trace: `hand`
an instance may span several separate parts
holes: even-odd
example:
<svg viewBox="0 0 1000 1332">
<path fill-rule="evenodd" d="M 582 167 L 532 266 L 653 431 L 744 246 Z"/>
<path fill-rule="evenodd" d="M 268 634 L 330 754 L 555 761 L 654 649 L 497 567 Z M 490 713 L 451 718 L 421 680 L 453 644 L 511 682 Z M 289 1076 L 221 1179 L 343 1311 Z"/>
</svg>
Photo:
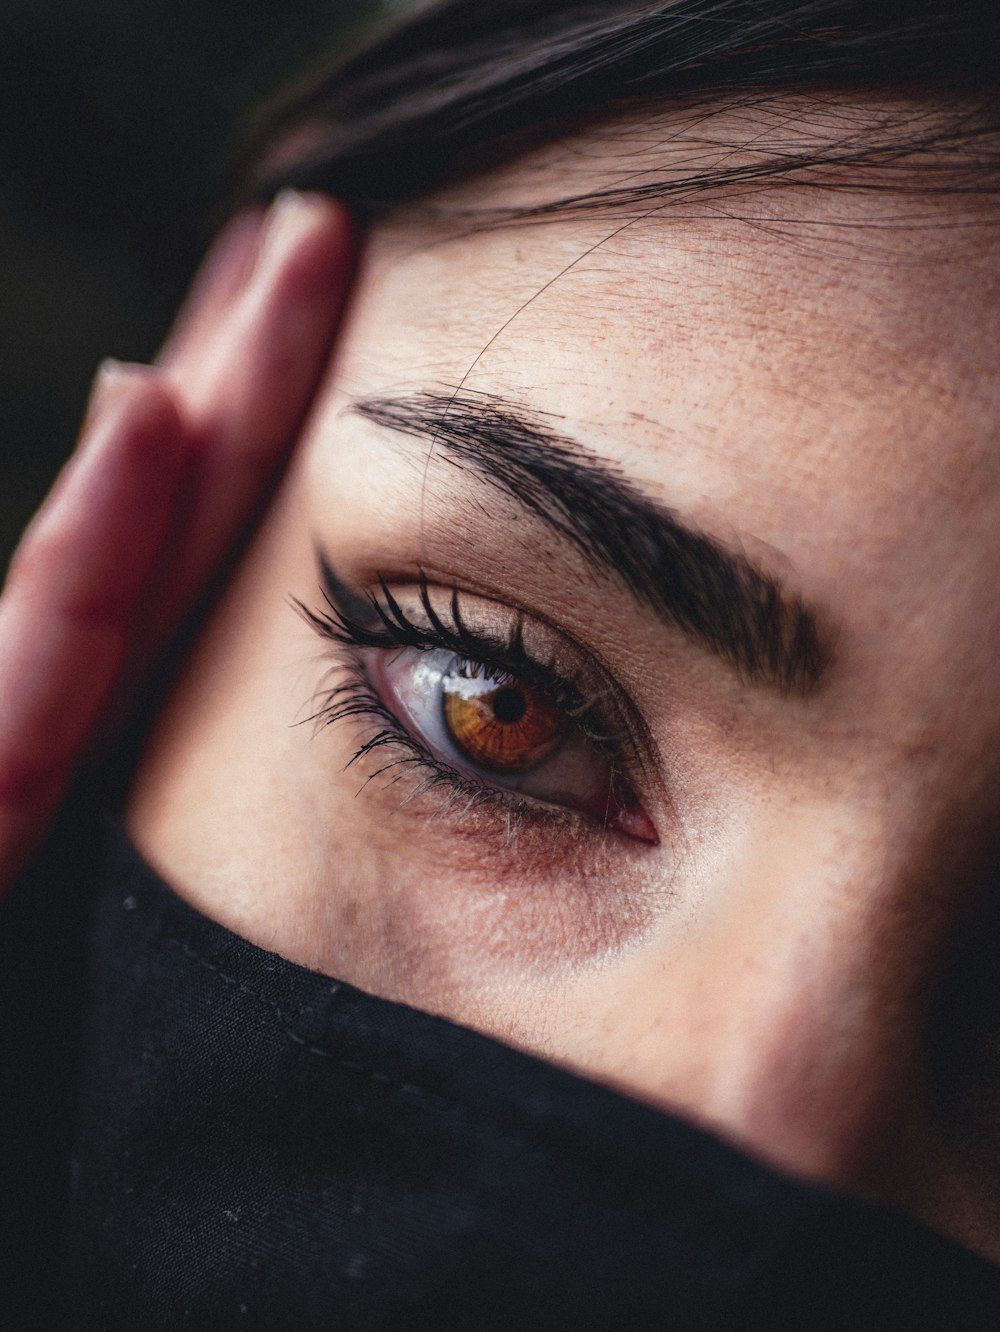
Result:
<svg viewBox="0 0 1000 1332">
<path fill-rule="evenodd" d="M 148 662 L 167 639 L 257 510 L 286 458 L 327 361 L 347 291 L 352 261 L 351 227 L 341 206 L 323 196 L 280 195 L 269 211 L 245 212 L 228 225 L 209 254 L 166 346 L 153 368 L 109 363 L 99 372 L 77 450 L 22 538 L 0 599 L 0 895 L 43 836 L 73 774 L 137 663 Z M 145 594 L 154 588 L 155 612 L 150 614 Z"/>
</svg>

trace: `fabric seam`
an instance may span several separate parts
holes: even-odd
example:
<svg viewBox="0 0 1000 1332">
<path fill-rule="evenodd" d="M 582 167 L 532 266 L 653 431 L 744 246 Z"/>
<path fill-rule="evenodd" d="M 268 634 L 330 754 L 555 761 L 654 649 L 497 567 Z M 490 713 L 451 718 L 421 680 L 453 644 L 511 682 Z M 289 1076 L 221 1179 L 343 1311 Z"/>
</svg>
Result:
<svg viewBox="0 0 1000 1332">
<path fill-rule="evenodd" d="M 472 1122 L 479 1124 L 508 1139 L 526 1141 L 538 1146 L 536 1136 L 526 1132 L 524 1126 L 509 1126 L 458 1101 L 451 1100 L 420 1084 L 399 1080 L 378 1069 L 374 1069 L 309 1041 L 292 1028 L 289 1016 L 276 1004 L 245 983 L 222 969 L 185 941 L 163 930 L 160 936 L 198 965 L 256 1002 L 278 1020 L 281 1032 L 297 1046 L 310 1055 L 329 1060 L 350 1071 L 399 1093 L 410 1095 L 431 1105 L 460 1115 Z M 698 1210 L 703 1219 L 712 1218 L 719 1209 Z M 758 1252 L 757 1258 L 751 1261 L 756 1267 L 763 1259 L 763 1252 Z M 601 1164 L 595 1161 L 594 1171 L 601 1174 Z M 635 1162 L 635 1171 L 639 1173 L 641 1163 Z M 555 1144 L 549 1143 L 547 1148 L 552 1149 Z M 654 1192 L 650 1180 L 649 1191 Z"/>
</svg>

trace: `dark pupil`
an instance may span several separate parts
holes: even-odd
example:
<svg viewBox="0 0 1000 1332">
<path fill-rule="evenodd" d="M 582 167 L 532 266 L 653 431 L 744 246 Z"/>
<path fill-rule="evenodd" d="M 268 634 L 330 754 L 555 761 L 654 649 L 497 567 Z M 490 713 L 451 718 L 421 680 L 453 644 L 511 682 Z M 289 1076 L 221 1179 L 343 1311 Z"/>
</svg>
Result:
<svg viewBox="0 0 1000 1332">
<path fill-rule="evenodd" d="M 505 724 L 515 724 L 521 721 L 527 709 L 527 704 L 522 692 L 512 687 L 507 687 L 499 690 L 494 696 L 492 702 L 494 714 L 497 720 Z"/>
</svg>

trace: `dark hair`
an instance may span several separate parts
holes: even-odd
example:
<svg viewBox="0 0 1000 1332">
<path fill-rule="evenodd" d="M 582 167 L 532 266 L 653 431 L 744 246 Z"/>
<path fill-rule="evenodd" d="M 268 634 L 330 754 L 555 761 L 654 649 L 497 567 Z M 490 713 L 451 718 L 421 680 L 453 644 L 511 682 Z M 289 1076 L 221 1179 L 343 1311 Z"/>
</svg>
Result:
<svg viewBox="0 0 1000 1332">
<path fill-rule="evenodd" d="M 993 0 L 662 0 L 454 0 L 432 6 L 298 88 L 274 117 L 252 175 L 252 193 L 265 196 L 286 183 L 335 193 L 368 218 L 453 181 L 600 119 L 693 99 L 725 104 L 796 89 L 809 96 L 822 89 L 886 88 L 932 101 L 942 117 L 905 116 L 880 132 L 814 145 L 803 153 L 718 171 L 700 181 L 681 182 L 688 189 L 837 163 L 892 165 L 934 160 L 938 175 L 922 182 L 922 188 L 992 190 L 996 167 L 994 101 L 1000 45 L 1000 4 Z M 548 210 L 622 202 L 605 192 L 570 201 L 553 201 Z M 663 193 L 679 187 L 675 181 L 643 186 Z"/>
</svg>

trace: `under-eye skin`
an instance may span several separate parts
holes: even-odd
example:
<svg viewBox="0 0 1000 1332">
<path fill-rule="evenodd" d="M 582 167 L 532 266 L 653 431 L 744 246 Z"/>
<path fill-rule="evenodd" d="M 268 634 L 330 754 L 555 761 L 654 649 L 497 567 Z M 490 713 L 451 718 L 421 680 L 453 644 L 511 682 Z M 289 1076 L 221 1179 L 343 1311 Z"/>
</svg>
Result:
<svg viewBox="0 0 1000 1332">
<path fill-rule="evenodd" d="M 350 722 L 359 730 L 359 743 L 348 765 L 364 763 L 365 789 L 377 778 L 398 806 L 435 792 L 441 808 L 457 819 L 493 812 L 512 833 L 527 819 L 550 824 L 554 835 L 572 822 L 632 843 L 658 844 L 659 837 L 638 796 L 633 773 L 640 765 L 623 691 L 575 647 L 547 657 L 536 648 L 524 615 L 491 601 L 485 617 L 479 599 L 431 584 L 420 570 L 409 584 L 379 582 L 378 590 L 359 593 L 347 588 L 321 557 L 323 607 L 314 611 L 295 601 L 296 608 L 332 649 L 333 666 L 312 707 L 311 719 L 323 727 Z"/>
</svg>

